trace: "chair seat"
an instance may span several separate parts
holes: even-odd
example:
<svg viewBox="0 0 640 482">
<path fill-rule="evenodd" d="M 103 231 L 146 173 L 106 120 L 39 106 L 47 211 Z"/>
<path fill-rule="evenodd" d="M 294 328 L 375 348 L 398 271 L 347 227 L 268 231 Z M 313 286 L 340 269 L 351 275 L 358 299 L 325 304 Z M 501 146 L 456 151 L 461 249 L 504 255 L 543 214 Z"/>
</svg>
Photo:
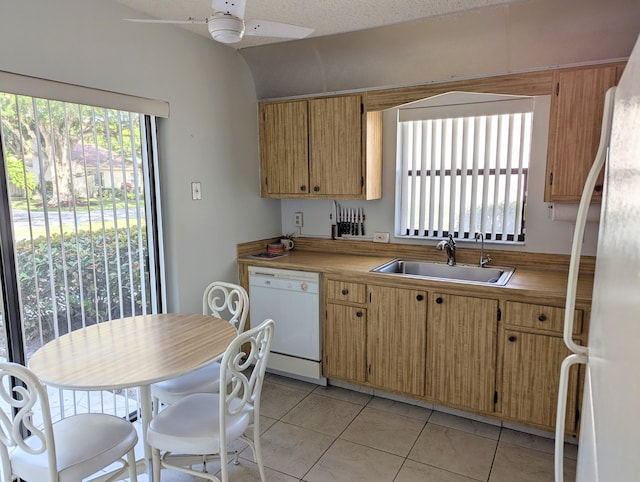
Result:
<svg viewBox="0 0 640 482">
<path fill-rule="evenodd" d="M 220 366 L 219 362 L 213 362 L 198 369 L 175 378 L 155 383 L 151 386 L 151 391 L 153 396 L 170 405 L 187 396 L 196 393 L 213 393 L 217 392 L 219 388 Z"/>
<path fill-rule="evenodd" d="M 53 425 L 56 454 L 60 482 L 76 482 L 97 472 L 107 466 L 134 447 L 138 439 L 135 429 L 132 424 L 121 418 L 106 414 L 93 413 L 76 415 L 61 420 Z M 49 471 L 47 453 L 31 455 L 16 447 L 10 454 L 14 473 L 31 482 L 49 480 Z M 27 439 L 28 446 L 41 447 L 40 441 L 33 436 Z"/>
<path fill-rule="evenodd" d="M 198 393 L 186 397 L 168 407 L 152 419 L 147 434 L 147 440 L 150 445 L 173 453 L 199 455 L 215 454 L 220 452 L 219 419 L 219 409 L 220 397 L 218 393 Z M 243 434 L 251 422 L 252 406 L 248 403 L 244 409 L 237 414 L 226 418 L 227 441 L 233 441 Z"/>
</svg>

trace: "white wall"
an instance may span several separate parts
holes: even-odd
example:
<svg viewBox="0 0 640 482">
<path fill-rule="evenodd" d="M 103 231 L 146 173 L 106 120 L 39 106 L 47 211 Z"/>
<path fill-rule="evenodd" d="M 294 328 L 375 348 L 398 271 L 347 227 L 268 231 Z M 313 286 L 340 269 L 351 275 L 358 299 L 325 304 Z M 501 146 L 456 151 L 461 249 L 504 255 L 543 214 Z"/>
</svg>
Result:
<svg viewBox="0 0 640 482">
<path fill-rule="evenodd" d="M 236 243 L 280 234 L 280 202 L 259 198 L 258 152 L 255 89 L 250 71 L 236 51 L 174 26 L 134 24 L 121 20 L 136 14 L 121 5 L 103 0 L 0 0 L 0 70 L 169 101 L 171 118 L 160 121 L 160 164 L 164 220 L 169 306 L 170 311 L 200 312 L 201 294 L 207 283 L 214 279 L 237 280 Z M 202 201 L 191 201 L 190 181 L 202 182 Z"/>
<path fill-rule="evenodd" d="M 550 103 L 550 96 L 543 96 L 535 98 L 534 123 L 526 218 L 526 245 L 510 246 L 503 244 L 495 245 L 494 249 L 502 249 L 522 251 L 566 254 L 570 253 L 573 233 L 573 225 L 566 222 L 559 222 L 550 220 L 549 203 L 543 202 Z M 423 244 L 431 249 L 435 241 L 394 238 L 395 212 L 396 157 L 396 127 L 397 109 L 390 109 L 384 113 L 383 122 L 383 196 L 381 200 L 339 202 L 343 207 L 364 207 L 366 216 L 366 235 L 364 239 L 371 239 L 374 231 L 391 232 L 391 242 L 418 244 Z M 300 232 L 304 235 L 326 237 L 330 235 L 331 222 L 328 217 L 331 210 L 331 201 L 299 200 L 282 200 L 282 223 L 284 232 L 299 232 L 293 222 L 295 212 L 303 212 L 304 225 Z M 597 223 L 588 223 L 584 238 L 583 255 L 595 255 L 597 242 Z M 460 242 L 460 246 L 474 246 L 474 242 Z"/>
<path fill-rule="evenodd" d="M 320 37 L 247 48 L 240 51 L 252 70 L 259 99 L 401 85 L 418 84 L 455 78 L 468 78 L 533 69 L 540 69 L 575 63 L 591 62 L 628 56 L 640 31 L 640 2 L 636 0 L 528 0 L 466 11 L 412 22 L 324 37 Z"/>
</svg>

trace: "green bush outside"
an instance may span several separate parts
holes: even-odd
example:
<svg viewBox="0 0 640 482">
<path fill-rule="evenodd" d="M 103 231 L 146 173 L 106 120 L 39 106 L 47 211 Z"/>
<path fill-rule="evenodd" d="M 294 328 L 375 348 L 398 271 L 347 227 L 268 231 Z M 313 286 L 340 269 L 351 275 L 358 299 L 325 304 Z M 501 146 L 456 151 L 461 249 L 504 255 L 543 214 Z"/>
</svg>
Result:
<svg viewBox="0 0 640 482">
<path fill-rule="evenodd" d="M 110 228 L 100 232 L 81 231 L 76 234 L 51 235 L 48 244 L 45 236 L 17 242 L 16 249 L 24 328 L 25 342 L 29 357 L 40 345 L 56 337 L 55 327 L 57 323 L 58 335 L 106 320 L 150 312 L 150 299 L 146 234 L 143 228 L 141 237 L 137 230 Z M 146 291 L 144 299 L 147 307 L 143 306 L 143 286 Z"/>
</svg>

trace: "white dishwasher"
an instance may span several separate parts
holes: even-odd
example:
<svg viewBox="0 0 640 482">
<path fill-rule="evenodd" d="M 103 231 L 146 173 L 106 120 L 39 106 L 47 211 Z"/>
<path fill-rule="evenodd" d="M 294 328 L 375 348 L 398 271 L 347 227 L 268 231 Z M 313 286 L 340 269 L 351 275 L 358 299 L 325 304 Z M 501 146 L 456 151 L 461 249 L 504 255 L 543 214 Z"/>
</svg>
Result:
<svg viewBox="0 0 640 482">
<path fill-rule="evenodd" d="M 322 377 L 321 361 L 322 355 L 320 313 L 320 277 L 318 273 L 264 267 L 250 266 L 248 269 L 249 277 L 250 322 L 254 327 L 268 317 L 275 321 L 275 330 L 267 366 L 270 371 L 287 375 L 326 385 L 326 379 Z"/>
</svg>

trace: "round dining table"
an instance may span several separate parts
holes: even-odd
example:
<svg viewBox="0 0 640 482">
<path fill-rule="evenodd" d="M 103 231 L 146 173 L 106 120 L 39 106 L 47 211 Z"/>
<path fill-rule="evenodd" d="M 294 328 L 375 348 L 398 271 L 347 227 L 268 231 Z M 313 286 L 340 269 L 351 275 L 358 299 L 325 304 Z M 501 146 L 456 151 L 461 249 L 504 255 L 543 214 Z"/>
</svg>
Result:
<svg viewBox="0 0 640 482">
<path fill-rule="evenodd" d="M 156 382 L 173 378 L 203 366 L 222 354 L 237 334 L 235 328 L 225 320 L 207 315 L 169 313 L 165 314 L 140 315 L 98 323 L 66 334 L 45 344 L 34 353 L 29 362 L 29 367 L 45 385 L 64 389 L 96 391 L 140 387 L 141 420 L 145 462 L 151 481 L 151 450 L 147 443 L 146 434 L 152 412 L 150 385 Z"/>
</svg>

